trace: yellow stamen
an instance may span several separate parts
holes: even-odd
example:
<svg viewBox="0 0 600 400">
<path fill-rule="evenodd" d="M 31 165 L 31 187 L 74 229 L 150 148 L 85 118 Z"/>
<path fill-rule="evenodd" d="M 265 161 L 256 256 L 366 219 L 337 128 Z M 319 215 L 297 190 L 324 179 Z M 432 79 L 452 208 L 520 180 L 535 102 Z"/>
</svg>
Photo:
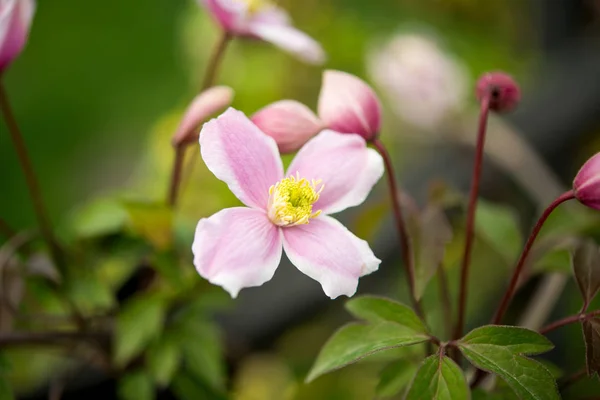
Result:
<svg viewBox="0 0 600 400">
<path fill-rule="evenodd" d="M 279 226 L 291 226 L 303 224 L 308 224 L 310 219 L 315 218 L 321 213 L 321 209 L 313 213 L 312 205 L 319 199 L 319 195 L 325 186 L 321 184 L 321 180 L 315 180 L 309 181 L 303 177 L 302 180 L 297 172 L 296 176 L 290 176 L 270 187 L 269 192 L 268 216 L 273 223 Z"/>
<path fill-rule="evenodd" d="M 272 2 L 269 0 L 244 0 L 246 3 L 248 7 L 248 12 L 252 14 L 255 13 L 264 8 Z"/>
</svg>

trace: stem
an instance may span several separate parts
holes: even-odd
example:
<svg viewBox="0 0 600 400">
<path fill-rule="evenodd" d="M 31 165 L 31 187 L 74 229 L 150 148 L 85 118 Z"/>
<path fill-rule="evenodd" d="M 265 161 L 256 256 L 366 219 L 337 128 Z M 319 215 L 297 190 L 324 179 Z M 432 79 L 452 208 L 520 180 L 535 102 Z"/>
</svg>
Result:
<svg viewBox="0 0 600 400">
<path fill-rule="evenodd" d="M 37 179 L 31 162 L 20 130 L 11 108 L 6 91 L 2 82 L 0 80 L 0 110 L 3 115 L 10 136 L 13 143 L 26 180 L 27 185 L 33 205 L 38 224 L 43 237 L 49 247 L 51 256 L 57 268 L 61 268 L 63 259 L 61 250 L 54 236 L 50 221 L 46 211 Z"/>
<path fill-rule="evenodd" d="M 10 226 L 6 221 L 1 218 L 0 219 L 0 234 L 1 234 L 7 238 L 9 238 L 15 235 L 16 231 L 10 227 Z"/>
<path fill-rule="evenodd" d="M 227 46 L 233 37 L 228 32 L 224 31 L 217 42 L 208 64 L 200 91 L 201 93 L 213 85 L 219 68 L 224 57 Z M 181 184 L 182 171 L 184 166 L 185 155 L 185 151 L 187 147 L 188 143 L 182 143 L 175 146 L 175 153 L 174 162 L 172 170 L 167 201 L 170 207 L 174 208 L 176 206 Z"/>
<path fill-rule="evenodd" d="M 391 202 L 399 238 L 399 242 L 403 258 L 403 261 L 407 275 L 411 300 L 418 315 L 424 320 L 424 314 L 420 303 L 417 299 L 415 293 L 415 276 L 412 249 L 409 243 L 405 222 L 403 218 L 398 190 L 394 171 L 390 156 L 382 142 L 378 138 L 374 138 L 372 143 L 382 157 L 384 162 L 387 173 L 387 180 L 389 187 Z"/>
<path fill-rule="evenodd" d="M 543 335 L 562 327 L 570 324 L 586 320 L 594 317 L 600 315 L 600 310 L 598 310 L 585 314 L 578 314 L 570 316 L 554 322 L 540 329 L 539 333 Z"/>
<path fill-rule="evenodd" d="M 587 371 L 585 367 L 570 375 L 562 379 L 558 382 L 559 389 L 561 392 L 576 383 L 580 380 L 586 377 L 587 377 Z"/>
<path fill-rule="evenodd" d="M 535 225 L 526 243 L 515 268 L 509 285 L 493 318 L 493 324 L 499 324 L 501 321 L 509 305 L 518 283 L 519 277 L 525 264 L 526 259 L 543 225 L 551 213 L 562 203 L 575 197 L 574 192 L 571 190 L 562 194 L 558 197 L 545 209 Z"/>
<path fill-rule="evenodd" d="M 0 349 L 10 346 L 19 346 L 59 344 L 74 341 L 89 341 L 93 342 L 107 340 L 111 337 L 108 333 L 92 332 L 47 332 L 39 333 L 24 332 L 20 333 L 9 333 L 0 335 Z"/>
<path fill-rule="evenodd" d="M 467 212 L 465 235 L 465 245 L 461 268 L 458 310 L 458 317 L 453 338 L 457 339 L 461 337 L 464 328 L 465 320 L 469 271 L 474 233 L 475 216 L 483 161 L 485 138 L 491 93 L 489 93 L 481 99 L 478 131 L 470 194 Z"/>
<path fill-rule="evenodd" d="M 443 265 L 439 265 L 437 272 L 438 278 L 439 295 L 443 316 L 443 320 L 446 332 L 447 337 L 450 337 L 452 333 L 452 316 L 451 299 L 448 282 L 445 270 Z"/>
</svg>

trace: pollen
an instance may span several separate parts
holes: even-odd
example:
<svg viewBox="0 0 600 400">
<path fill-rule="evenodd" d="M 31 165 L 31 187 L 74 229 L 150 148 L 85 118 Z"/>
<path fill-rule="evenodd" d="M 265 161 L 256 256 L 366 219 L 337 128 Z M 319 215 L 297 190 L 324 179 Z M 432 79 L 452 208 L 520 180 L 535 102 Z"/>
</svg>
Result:
<svg viewBox="0 0 600 400">
<path fill-rule="evenodd" d="M 309 223 L 310 219 L 315 218 L 322 212 L 319 210 L 313 213 L 313 205 L 318 199 L 324 187 L 320 180 L 314 180 L 310 181 L 304 178 L 301 179 L 298 173 L 294 177 L 293 175 L 283 179 L 276 184 L 270 187 L 269 192 L 268 217 L 275 224 L 282 227 L 300 225 Z"/>
<path fill-rule="evenodd" d="M 255 13 L 259 11 L 264 8 L 272 2 L 269 0 L 245 0 L 246 3 L 248 7 L 248 12 L 251 14 Z"/>
</svg>

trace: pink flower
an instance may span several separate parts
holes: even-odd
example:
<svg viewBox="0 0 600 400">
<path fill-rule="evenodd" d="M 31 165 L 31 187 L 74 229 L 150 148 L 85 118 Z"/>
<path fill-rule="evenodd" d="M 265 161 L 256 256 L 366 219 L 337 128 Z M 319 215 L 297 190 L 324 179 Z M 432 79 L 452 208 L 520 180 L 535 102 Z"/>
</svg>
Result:
<svg viewBox="0 0 600 400">
<path fill-rule="evenodd" d="M 211 116 L 218 112 L 223 110 L 231 104 L 235 92 L 230 87 L 224 86 L 215 86 L 204 91 L 195 97 L 187 109 L 177 130 L 173 137 L 172 142 L 174 146 L 188 144 L 198 140 L 199 126 Z"/>
<path fill-rule="evenodd" d="M 369 141 L 376 137 L 379 133 L 381 125 L 381 105 L 377 96 L 371 87 L 363 81 L 355 76 L 341 71 L 328 70 L 323 73 L 323 81 L 318 104 L 318 114 L 327 127 L 341 133 L 353 133 L 358 134 Z"/>
<path fill-rule="evenodd" d="M 0 72 L 2 72 L 21 52 L 28 38 L 30 25 L 35 11 L 36 4 L 34 0 L 0 0 Z"/>
<path fill-rule="evenodd" d="M 340 223 L 329 215 L 362 203 L 383 173 L 382 158 L 373 150 L 366 148 L 364 139 L 357 135 L 344 135 L 327 129 L 313 138 L 300 150 L 285 174 L 275 141 L 260 130 L 241 112 L 230 109 L 219 117 L 205 124 L 200 135 L 201 155 L 207 166 L 216 177 L 228 184 L 229 188 L 245 206 L 226 209 L 199 221 L 192 247 L 195 265 L 200 275 L 217 285 L 221 286 L 235 298 L 242 288 L 262 285 L 273 277 L 284 250 L 290 260 L 301 272 L 320 282 L 326 295 L 332 298 L 342 295 L 351 296 L 356 292 L 359 277 L 377 270 L 380 262 L 374 255 L 367 242 L 356 237 Z"/>
<path fill-rule="evenodd" d="M 251 119 L 253 123 L 259 127 L 262 131 L 273 138 L 276 142 L 279 148 L 280 152 L 285 153 L 295 152 L 304 145 L 307 141 L 318 133 L 324 128 L 322 123 L 314 113 L 306 106 L 294 100 L 283 100 L 271 104 L 263 108 L 253 115 Z"/>
<path fill-rule="evenodd" d="M 267 0 L 199 0 L 219 23 L 225 31 L 235 36 L 258 38 L 271 43 L 297 56 L 308 63 L 319 64 L 324 63 L 325 57 L 323 49 L 315 40 L 292 26 L 288 14 L 283 10 Z"/>
<path fill-rule="evenodd" d="M 590 158 L 581 168 L 574 180 L 573 185 L 575 196 L 582 204 L 595 209 L 600 210 L 600 153 L 598 153 Z"/>
</svg>

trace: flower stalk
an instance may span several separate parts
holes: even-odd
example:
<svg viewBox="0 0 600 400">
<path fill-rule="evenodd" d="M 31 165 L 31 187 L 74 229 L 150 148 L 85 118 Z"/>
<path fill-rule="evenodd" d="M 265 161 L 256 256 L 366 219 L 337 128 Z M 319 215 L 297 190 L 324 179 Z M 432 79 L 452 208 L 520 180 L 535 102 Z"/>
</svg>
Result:
<svg viewBox="0 0 600 400">
<path fill-rule="evenodd" d="M 539 330 L 539 333 L 544 335 L 557 329 L 573 323 L 575 323 L 599 316 L 600 316 L 600 309 L 592 312 L 586 313 L 582 313 L 570 316 L 559 320 L 549 324 Z"/>
</svg>

